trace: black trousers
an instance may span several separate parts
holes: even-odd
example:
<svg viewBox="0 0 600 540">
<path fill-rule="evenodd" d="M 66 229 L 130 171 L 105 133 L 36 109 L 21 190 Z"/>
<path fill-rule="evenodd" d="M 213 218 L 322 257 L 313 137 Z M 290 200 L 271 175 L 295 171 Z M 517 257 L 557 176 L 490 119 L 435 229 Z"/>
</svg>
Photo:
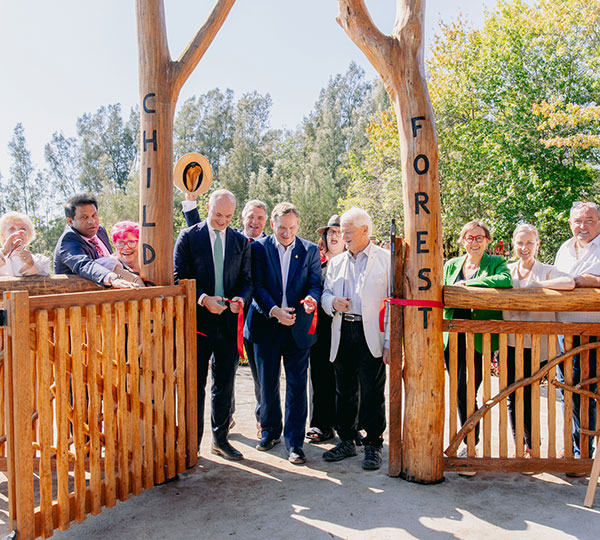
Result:
<svg viewBox="0 0 600 540">
<path fill-rule="evenodd" d="M 208 335 L 197 334 L 197 394 L 198 416 L 198 444 L 200 444 L 204 427 L 204 411 L 205 393 L 210 357 L 214 355 L 211 366 L 212 374 L 211 403 L 211 426 L 214 441 L 221 443 L 227 440 L 230 420 L 236 368 L 239 359 L 235 332 L 222 328 L 217 327 Z"/>
<path fill-rule="evenodd" d="M 361 427 L 367 432 L 363 444 L 381 447 L 383 443 L 382 435 L 386 427 L 384 390 L 385 388 L 386 372 L 382 357 L 374 357 L 369 350 L 364 334 L 362 322 L 354 322 L 342 321 L 340 343 L 334 364 L 336 384 L 336 429 L 341 440 L 356 440 L 358 431 L 357 417 Z"/>
<path fill-rule="evenodd" d="M 312 399 L 312 413 L 309 426 L 319 428 L 323 433 L 334 427 L 335 421 L 336 386 L 334 365 L 330 360 L 331 332 L 331 318 L 320 307 L 317 330 L 318 341 L 311 347 L 310 360 L 310 374 L 313 392 Z"/>
<path fill-rule="evenodd" d="M 524 441 L 527 448 L 531 450 L 531 385 L 526 385 L 523 390 L 524 432 Z M 507 386 L 515 382 L 515 347 L 508 346 L 507 349 Z M 516 445 L 516 392 L 509 394 L 508 401 L 508 406 L 513 436 Z M 531 361 L 531 348 L 523 348 L 523 377 L 530 377 L 532 372 Z"/>
<path fill-rule="evenodd" d="M 468 418 L 467 409 L 467 377 L 466 354 L 466 341 L 465 334 L 459 332 L 458 336 L 457 359 L 457 402 L 460 422 L 462 426 Z M 475 350 L 474 355 L 475 379 L 475 397 L 482 382 L 482 354 Z M 444 352 L 446 368 L 449 373 L 449 347 L 447 347 Z M 476 445 L 479 441 L 479 434 L 480 426 L 478 422 L 475 428 L 475 433 Z M 466 444 L 467 439 L 463 440 Z M 477 403 L 475 405 L 477 409 Z"/>
</svg>

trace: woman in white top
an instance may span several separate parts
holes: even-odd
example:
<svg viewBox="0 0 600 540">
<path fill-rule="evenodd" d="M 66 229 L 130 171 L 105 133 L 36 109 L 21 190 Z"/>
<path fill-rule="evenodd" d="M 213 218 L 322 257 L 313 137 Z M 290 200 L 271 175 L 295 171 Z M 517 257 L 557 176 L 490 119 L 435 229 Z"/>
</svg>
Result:
<svg viewBox="0 0 600 540">
<path fill-rule="evenodd" d="M 35 232 L 31 220 L 24 214 L 17 212 L 9 212 L 0 217 L 0 243 L 2 247 L 0 251 L 0 276 L 27 276 L 40 275 L 44 276 L 50 274 L 50 259 L 42 254 L 32 254 L 26 247 L 35 239 Z"/>
<path fill-rule="evenodd" d="M 513 233 L 513 245 L 514 253 L 518 260 L 513 263 L 507 264 L 513 279 L 513 288 L 538 287 L 563 290 L 573 289 L 575 285 L 574 280 L 566 274 L 557 270 L 553 265 L 545 264 L 535 259 L 540 244 L 539 235 L 536 227 L 530 224 L 520 224 Z M 524 321 L 556 321 L 556 313 L 549 312 L 503 311 L 503 320 Z M 531 385 L 524 387 L 524 438 L 526 456 L 530 456 L 531 446 Z M 507 384 L 512 384 L 515 380 L 515 335 L 511 333 L 508 337 L 507 366 Z M 531 336 L 527 333 L 524 337 L 523 366 L 523 376 L 528 378 L 531 374 Z M 515 392 L 508 397 L 508 406 L 513 434 L 515 438 Z M 547 361 L 547 336 L 542 336 L 540 347 L 540 362 Z"/>
</svg>

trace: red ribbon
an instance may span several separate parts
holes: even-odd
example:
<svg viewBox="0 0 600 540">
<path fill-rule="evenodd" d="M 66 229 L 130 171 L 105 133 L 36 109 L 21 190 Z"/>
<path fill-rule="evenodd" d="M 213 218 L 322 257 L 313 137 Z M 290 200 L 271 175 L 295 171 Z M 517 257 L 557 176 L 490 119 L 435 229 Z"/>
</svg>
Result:
<svg viewBox="0 0 600 540">
<path fill-rule="evenodd" d="M 238 353 L 241 359 L 245 359 L 244 348 L 244 341 L 243 337 L 244 321 L 243 302 L 238 300 L 223 299 L 227 302 L 233 303 L 237 303 L 239 306 L 237 325 L 237 345 Z"/>
<path fill-rule="evenodd" d="M 300 301 L 301 304 L 306 304 L 310 305 L 314 307 L 313 316 L 312 322 L 308 332 L 309 335 L 313 335 L 315 333 L 317 324 L 318 316 L 317 304 L 315 300 L 311 298 L 306 298 Z"/>
<path fill-rule="evenodd" d="M 422 307 L 443 308 L 444 306 L 443 302 L 427 300 L 401 299 L 388 297 L 383 299 L 380 306 L 379 315 L 379 323 L 380 331 L 384 333 L 385 305 L 387 303 L 396 305 L 411 306 Z"/>
</svg>

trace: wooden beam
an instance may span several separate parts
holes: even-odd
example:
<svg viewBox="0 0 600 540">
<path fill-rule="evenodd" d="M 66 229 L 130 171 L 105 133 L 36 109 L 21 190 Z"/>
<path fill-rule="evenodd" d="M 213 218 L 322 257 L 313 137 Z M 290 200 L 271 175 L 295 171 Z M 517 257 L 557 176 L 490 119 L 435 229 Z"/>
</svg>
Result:
<svg viewBox="0 0 600 540">
<path fill-rule="evenodd" d="M 494 310 L 539 311 L 555 311 L 568 312 L 595 311 L 600 310 L 600 289 L 592 288 L 578 288 L 568 291 L 562 291 L 540 288 L 509 289 L 505 288 L 500 289 L 477 287 L 443 286 L 443 300 L 446 307 Z"/>
<path fill-rule="evenodd" d="M 592 467 L 593 459 L 538 458 L 468 458 L 444 457 L 444 466 L 445 470 L 457 472 L 462 470 L 477 471 L 502 472 L 516 472 L 529 471 L 537 473 L 544 472 L 557 472 L 589 473 Z"/>
<path fill-rule="evenodd" d="M 79 292 L 84 291 L 105 290 L 105 288 L 91 281 L 76 275 L 70 275 L 58 274 L 50 276 L 42 276 L 20 277 L 4 276 L 0 277 L 0 291 L 28 291 L 30 296 Z"/>
</svg>

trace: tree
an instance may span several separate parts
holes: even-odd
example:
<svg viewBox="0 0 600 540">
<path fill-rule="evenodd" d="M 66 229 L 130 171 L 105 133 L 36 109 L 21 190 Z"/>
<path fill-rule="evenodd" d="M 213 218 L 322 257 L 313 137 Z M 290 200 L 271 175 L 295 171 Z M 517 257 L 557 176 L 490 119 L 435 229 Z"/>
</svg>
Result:
<svg viewBox="0 0 600 540">
<path fill-rule="evenodd" d="M 40 205 L 43 185 L 40 173 L 36 173 L 31 161 L 31 156 L 30 152 L 27 148 L 25 135 L 23 125 L 19 122 L 15 127 L 13 137 L 8 145 L 12 163 L 10 170 L 10 176 L 7 182 L 6 198 L 7 202 L 6 207 L 10 210 L 14 210 L 22 212 L 32 218 L 36 217 L 36 212 Z"/>
<path fill-rule="evenodd" d="M 502 1 L 488 14 L 482 30 L 473 30 L 460 18 L 451 24 L 442 24 L 440 33 L 436 38 L 429 65 L 429 84 L 438 126 L 445 238 L 455 240 L 463 222 L 480 217 L 490 222 L 497 238 L 509 241 L 516 222 L 523 220 L 537 224 L 544 241 L 542 256 L 550 260 L 559 245 L 569 234 L 566 222 L 571 201 L 596 194 L 598 175 L 594 150 L 581 148 L 574 152 L 567 148 L 543 144 L 538 129 L 540 123 L 537 105 L 558 100 L 585 107 L 598 101 L 600 37 L 597 31 L 600 20 L 600 3 L 581 0 L 541 0 L 531 5 L 521 0 Z"/>
</svg>

